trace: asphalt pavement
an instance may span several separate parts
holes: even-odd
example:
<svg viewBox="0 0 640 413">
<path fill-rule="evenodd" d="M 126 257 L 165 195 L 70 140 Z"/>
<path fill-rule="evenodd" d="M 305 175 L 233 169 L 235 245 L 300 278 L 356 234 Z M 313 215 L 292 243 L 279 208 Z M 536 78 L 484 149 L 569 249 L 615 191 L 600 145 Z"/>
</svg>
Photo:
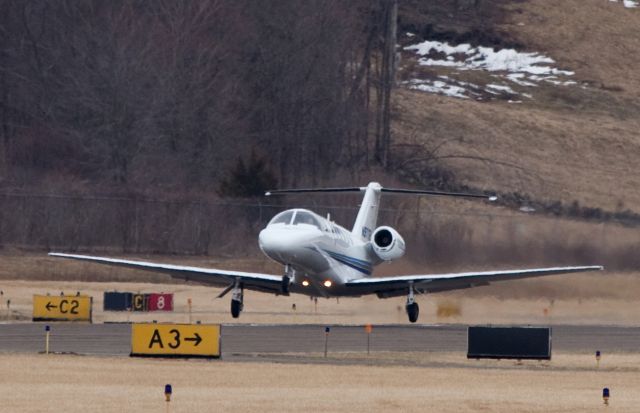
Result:
<svg viewBox="0 0 640 413">
<path fill-rule="evenodd" d="M 327 338 L 324 325 L 269 325 L 225 324 L 221 330 L 221 347 L 223 356 L 254 354 L 311 353 L 323 352 L 326 338 L 331 352 L 358 352 L 366 348 L 367 336 L 364 326 L 331 326 Z M 411 352 L 467 352 L 467 325 L 374 325 L 370 337 L 370 351 Z M 47 323 L 51 326 L 50 347 L 51 352 L 93 355 L 130 355 L 131 325 L 125 324 Z M 594 326 L 578 326 L 561 325 L 552 327 L 552 351 L 577 352 L 593 352 L 597 350 L 605 352 L 638 352 L 640 348 L 640 327 Z M 14 324 L 0 324 L 0 352 L 38 353 L 44 351 L 45 335 L 45 323 L 18 323 Z"/>
</svg>

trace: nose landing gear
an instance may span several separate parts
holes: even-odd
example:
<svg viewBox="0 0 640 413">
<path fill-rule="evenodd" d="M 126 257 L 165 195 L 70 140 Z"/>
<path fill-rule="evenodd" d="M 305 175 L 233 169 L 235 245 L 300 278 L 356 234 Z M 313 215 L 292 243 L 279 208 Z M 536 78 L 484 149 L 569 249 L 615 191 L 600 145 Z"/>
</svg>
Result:
<svg viewBox="0 0 640 413">
<path fill-rule="evenodd" d="M 418 320 L 419 312 L 419 305 L 415 301 L 413 284 L 412 281 L 409 285 L 409 292 L 407 298 L 406 306 L 406 310 L 410 323 L 414 323 Z"/>
</svg>

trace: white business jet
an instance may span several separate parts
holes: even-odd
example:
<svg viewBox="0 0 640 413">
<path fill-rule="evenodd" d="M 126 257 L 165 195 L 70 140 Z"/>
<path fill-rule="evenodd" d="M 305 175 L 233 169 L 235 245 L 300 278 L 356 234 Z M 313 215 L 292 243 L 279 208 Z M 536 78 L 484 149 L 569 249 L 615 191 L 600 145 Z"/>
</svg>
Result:
<svg viewBox="0 0 640 413">
<path fill-rule="evenodd" d="M 373 267 L 381 263 L 398 259 L 405 254 L 405 242 L 396 230 L 388 226 L 377 226 L 381 193 L 391 193 L 485 198 L 492 202 L 496 197 L 483 195 L 430 191 L 383 188 L 380 184 L 373 182 L 364 187 L 274 190 L 265 195 L 278 195 L 290 193 L 333 192 L 364 192 L 364 198 L 351 231 L 306 209 L 293 209 L 282 212 L 275 216 L 259 234 L 259 244 L 262 251 L 270 258 L 284 265 L 284 275 L 276 275 L 233 271 L 72 254 L 52 253 L 48 255 L 168 274 L 173 277 L 219 287 L 227 287 L 217 296 L 220 298 L 232 291 L 231 313 L 234 318 L 238 318 L 243 307 L 243 290 L 247 289 L 282 295 L 297 293 L 317 297 L 363 296 L 371 293 L 383 298 L 407 295 L 406 310 L 410 322 L 416 322 L 419 314 L 418 304 L 415 300 L 415 295 L 487 285 L 492 282 L 558 274 L 602 270 L 602 266 L 579 266 L 423 275 L 406 275 L 386 277 L 372 277 Z"/>
</svg>

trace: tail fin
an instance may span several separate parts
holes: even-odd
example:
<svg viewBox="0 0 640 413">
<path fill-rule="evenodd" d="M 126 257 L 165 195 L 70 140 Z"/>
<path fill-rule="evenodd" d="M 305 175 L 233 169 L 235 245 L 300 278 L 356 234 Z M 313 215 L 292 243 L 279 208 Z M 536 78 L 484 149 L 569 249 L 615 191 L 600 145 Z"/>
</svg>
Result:
<svg viewBox="0 0 640 413">
<path fill-rule="evenodd" d="M 380 198 L 383 188 L 378 182 L 370 182 L 366 188 L 362 188 L 365 192 L 365 194 L 353 227 L 352 234 L 365 241 L 369 240 L 372 233 L 376 226 L 379 209 Z"/>
</svg>

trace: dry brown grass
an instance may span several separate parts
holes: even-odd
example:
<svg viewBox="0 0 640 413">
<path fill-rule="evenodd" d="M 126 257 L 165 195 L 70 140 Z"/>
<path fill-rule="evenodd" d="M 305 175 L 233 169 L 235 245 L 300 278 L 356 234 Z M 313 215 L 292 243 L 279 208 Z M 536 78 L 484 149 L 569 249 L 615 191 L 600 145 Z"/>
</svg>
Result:
<svg viewBox="0 0 640 413">
<path fill-rule="evenodd" d="M 0 289 L 5 293 L 0 300 L 0 320 L 7 317 L 6 300 L 11 299 L 11 319 L 30 319 L 32 312 L 32 295 L 37 294 L 81 291 L 94 297 L 94 318 L 95 322 L 110 321 L 188 321 L 187 301 L 190 297 L 193 302 L 192 319 L 210 322 L 237 322 L 229 315 L 229 298 L 214 299 L 221 289 L 184 283 L 162 275 L 51 258 L 38 254 L 17 253 L 0 255 L 3 264 L 0 270 Z M 422 323 L 447 323 L 594 324 L 637 325 L 640 284 L 637 273 L 595 272 L 498 283 L 490 286 L 436 294 L 418 296 Z M 245 309 L 239 322 L 271 323 L 374 324 L 407 322 L 404 310 L 404 297 L 385 299 L 369 296 L 359 298 L 319 299 L 317 308 L 308 296 L 276 296 L 248 291 L 245 297 Z M 124 313 L 102 312 L 103 292 L 113 290 L 139 292 L 174 292 L 175 311 L 171 313 Z M 264 260 L 216 260 L 200 257 L 173 257 L 152 257 L 156 261 L 211 267 L 264 271 L 277 274 L 280 269 Z M 425 273 L 428 269 L 406 261 L 380 267 L 379 274 L 398 274 Z"/>
<path fill-rule="evenodd" d="M 504 27 L 518 37 L 527 39 L 527 43 L 533 48 L 550 52 L 562 65 L 573 68 L 581 79 L 591 80 L 607 87 L 620 86 L 622 95 L 637 99 L 640 83 L 640 71 L 636 70 L 640 65 L 640 37 L 637 32 L 640 25 L 640 14 L 637 9 L 623 8 L 621 2 L 570 0 L 559 2 L 551 0 L 540 0 L 511 5 L 510 9 L 514 11 L 521 8 L 521 13 L 515 12 L 510 15 L 510 22 Z"/>
<path fill-rule="evenodd" d="M 0 355 L 2 411 L 29 413 L 48 411 L 83 412 L 159 412 L 165 409 L 163 390 L 166 383 L 173 384 L 172 412 L 214 411 L 253 412 L 285 412 L 316 411 L 341 412 L 402 411 L 475 412 L 539 412 L 560 411 L 570 413 L 603 411 L 601 392 L 603 387 L 610 387 L 612 396 L 608 411 L 635 412 L 640 400 L 640 380 L 638 355 L 623 355 L 607 361 L 620 367 L 595 369 L 591 357 L 584 355 L 558 356 L 545 367 L 533 365 L 514 366 L 512 362 L 480 362 L 464 360 L 461 355 L 440 355 L 453 363 L 450 367 L 392 367 L 298 364 L 242 363 L 220 361 L 155 360 L 66 356 L 8 355 Z M 408 355 L 417 360 L 435 356 L 424 353 Z"/>
<path fill-rule="evenodd" d="M 394 124 L 396 141 L 423 143 L 432 149 L 447 140 L 438 155 L 463 155 L 481 157 L 501 163 L 453 159 L 442 161 L 441 165 L 454 171 L 462 182 L 477 187 L 508 192 L 517 191 L 530 194 L 539 199 L 561 200 L 568 203 L 577 200 L 582 204 L 613 210 L 628 208 L 640 211 L 640 176 L 636 172 L 636 154 L 640 152 L 640 105 L 636 97 L 640 95 L 640 43 L 640 12 L 636 9 L 625 9 L 620 2 L 571 0 L 563 1 L 544 0 L 540 1 L 514 2 L 507 8 L 506 22 L 500 28 L 532 50 L 550 55 L 561 67 L 576 71 L 574 78 L 581 85 L 570 87 L 543 86 L 531 89 L 535 99 L 516 104 L 499 101 L 488 103 L 457 99 L 399 89 L 394 95 L 396 120 Z M 504 164 L 518 165 L 518 169 Z"/>
<path fill-rule="evenodd" d="M 358 298 L 320 299 L 316 310 L 314 303 L 306 296 L 294 295 L 286 297 L 246 291 L 244 312 L 239 320 L 231 318 L 228 298 L 214 299 L 221 289 L 195 285 L 175 284 L 62 281 L 26 281 L 4 280 L 0 284 L 5 293 L 0 304 L 0 319 L 7 319 L 5 300 L 11 299 L 12 319 L 30 319 L 32 312 L 32 295 L 37 294 L 81 291 L 94 297 L 94 321 L 188 321 L 187 301 L 190 297 L 193 302 L 192 320 L 220 323 L 272 323 L 372 324 L 407 323 L 403 297 L 382 300 L 372 296 Z M 525 280 L 489 287 L 416 297 L 422 309 L 420 323 L 515 324 L 590 324 L 637 325 L 639 286 L 635 275 L 616 274 L 601 278 L 591 273 L 546 280 Z M 140 292 L 174 292 L 175 310 L 171 313 L 119 313 L 102 311 L 103 292 L 112 290 Z M 446 314 L 442 311 L 443 305 L 447 309 Z M 296 310 L 291 309 L 295 302 Z"/>
</svg>

